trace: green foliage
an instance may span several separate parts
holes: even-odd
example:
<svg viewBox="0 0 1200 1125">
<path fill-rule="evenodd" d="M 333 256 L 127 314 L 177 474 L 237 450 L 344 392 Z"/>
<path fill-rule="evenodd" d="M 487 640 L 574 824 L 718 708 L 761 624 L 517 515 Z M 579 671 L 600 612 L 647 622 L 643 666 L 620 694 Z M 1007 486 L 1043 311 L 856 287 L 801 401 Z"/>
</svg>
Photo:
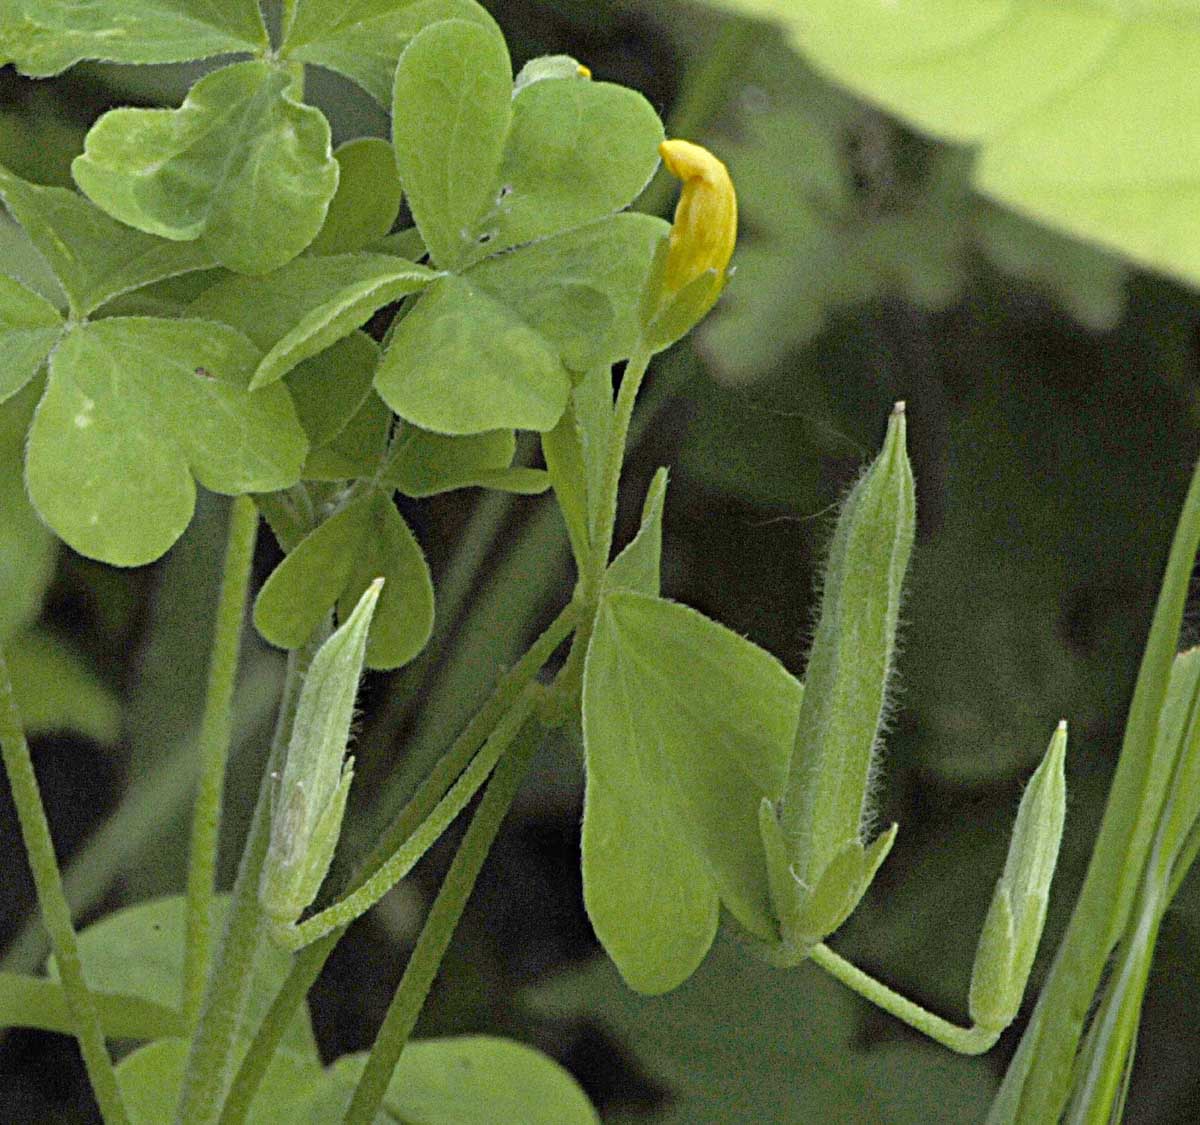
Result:
<svg viewBox="0 0 1200 1125">
<path fill-rule="evenodd" d="M 388 495 L 375 489 L 347 504 L 308 535 L 275 570 L 258 595 L 253 616 L 258 630 L 271 642 L 285 648 L 300 647 L 334 606 L 345 619 L 377 576 L 385 579 L 367 649 L 366 664 L 373 668 L 397 668 L 414 658 L 427 643 L 432 629 L 434 608 L 432 580 L 419 545 Z"/>
<path fill-rule="evenodd" d="M 616 590 L 602 600 L 585 665 L 582 716 L 587 763 L 587 786 L 582 845 L 585 902 L 596 933 L 632 988 L 649 993 L 666 992 L 691 975 L 713 941 L 721 901 L 750 932 L 769 939 L 774 931 L 757 823 L 759 801 L 782 795 L 801 694 L 800 685 L 765 651 L 687 607 L 646 594 Z"/>
<path fill-rule="evenodd" d="M 937 1 L 889 6 L 869 0 L 718 0 L 722 7 L 781 22 L 804 54 L 820 71 L 938 138 L 977 146 L 979 153 L 972 178 L 982 192 L 1021 213 L 1116 250 L 1136 262 L 1194 282 L 1200 278 L 1197 234 L 1177 193 L 1196 157 L 1196 139 L 1189 125 L 1200 96 L 1200 84 L 1187 62 L 1200 34 L 1195 13 L 1180 6 L 1062 5 L 1044 0 L 1021 4 Z"/>
<path fill-rule="evenodd" d="M 10 278 L 0 276 L 0 403 L 19 391 L 35 374 L 62 333 L 63 321 L 55 308 L 44 298 Z"/>
<path fill-rule="evenodd" d="M 247 388 L 260 355 L 248 339 L 227 326 L 204 320 L 169 321 L 144 318 L 113 318 L 73 328 L 53 354 L 47 388 L 30 431 L 26 473 L 31 497 L 42 517 L 78 552 L 118 565 L 131 566 L 155 560 L 179 537 L 191 518 L 195 495 L 193 475 L 211 490 L 233 494 L 287 487 L 299 478 L 307 443 L 290 400 L 282 387 L 250 394 Z"/>
<path fill-rule="evenodd" d="M 0 63 L 15 62 L 21 73 L 42 77 L 57 74 L 85 58 L 126 63 L 163 63 L 199 59 L 218 54 L 262 50 L 268 43 L 266 30 L 255 0 L 101 0 L 83 5 L 69 0 L 4 0 L 0 5 Z"/>
<path fill-rule="evenodd" d="M 338 188 L 329 205 L 324 224 L 309 248 L 311 254 L 341 254 L 365 249 L 390 233 L 400 210 L 401 188 L 391 146 L 381 138 L 365 137 L 342 144 L 333 154 L 338 166 Z"/>
<path fill-rule="evenodd" d="M 298 101 L 297 75 L 257 61 L 232 65 L 207 75 L 192 88 L 179 111 L 116 109 L 103 116 L 88 133 L 85 151 L 71 166 L 76 182 L 108 214 L 137 229 L 177 241 L 198 240 L 221 264 L 244 274 L 263 274 L 286 263 L 306 248 L 320 231 L 337 185 L 338 167 L 331 154 L 329 125 L 321 112 Z"/>
<path fill-rule="evenodd" d="M 536 1050 L 515 1041 L 486 1036 L 467 1036 L 415 1042 L 405 1051 L 382 1100 L 384 1113 L 394 1120 L 419 1121 L 426 1125 L 489 1125 L 500 1120 L 532 1125 L 597 1125 L 599 1118 L 573 1078 L 560 1066 Z M 366 1057 L 351 1055 L 338 1060 L 330 1070 L 331 1083 L 344 1089 L 356 1081 Z M 333 1092 L 314 1106 L 313 1120 L 331 1120 L 345 1099 L 345 1093 Z"/>
<path fill-rule="evenodd" d="M 512 465 L 516 449 L 516 436 L 511 430 L 497 430 L 464 437 L 448 437 L 407 425 L 402 428 L 383 477 L 384 482 L 410 497 L 421 498 L 464 487 L 483 487 L 525 495 L 541 493 L 549 487 L 549 477 L 544 471 Z"/>
</svg>

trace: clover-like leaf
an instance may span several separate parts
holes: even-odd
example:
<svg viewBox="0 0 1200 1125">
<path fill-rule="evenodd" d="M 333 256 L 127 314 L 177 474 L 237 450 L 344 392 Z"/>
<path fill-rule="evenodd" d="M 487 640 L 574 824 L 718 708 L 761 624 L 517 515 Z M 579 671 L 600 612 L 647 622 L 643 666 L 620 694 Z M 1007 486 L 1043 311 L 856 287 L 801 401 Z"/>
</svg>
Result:
<svg viewBox="0 0 1200 1125">
<path fill-rule="evenodd" d="M 21 73 L 39 78 L 54 75 L 85 59 L 122 63 L 166 63 L 200 59 L 223 53 L 256 52 L 270 45 L 256 0 L 89 0 L 0 0 L 0 65 L 13 61 Z"/>
<path fill-rule="evenodd" d="M 513 96 L 511 63 L 502 37 L 493 30 L 458 19 L 433 25 L 417 35 L 402 56 L 396 73 L 393 132 L 398 168 L 415 219 L 436 265 L 456 270 L 497 251 L 564 231 L 620 210 L 641 192 L 657 166 L 662 125 L 652 107 L 637 93 L 624 87 L 577 78 L 533 82 Z"/>
<path fill-rule="evenodd" d="M 343 254 L 367 248 L 390 233 L 399 213 L 401 201 L 401 189 L 391 145 L 380 137 L 363 137 L 342 144 L 333 154 L 339 166 L 338 187 L 329 207 L 324 224 L 308 251 L 314 254 Z"/>
<path fill-rule="evenodd" d="M 319 232 L 337 185 L 338 166 L 331 153 L 329 124 L 320 111 L 297 100 L 295 75 L 266 62 L 252 61 L 227 66 L 204 77 L 192 87 L 180 110 L 116 108 L 99 119 L 87 136 L 85 152 L 71 164 L 76 183 L 106 212 L 132 227 L 173 240 L 200 240 L 220 263 L 240 273 L 261 274 L 285 264 L 308 246 Z"/>
<path fill-rule="evenodd" d="M 352 501 L 310 533 L 277 567 L 258 594 L 254 611 L 255 626 L 269 642 L 290 649 L 303 643 L 329 611 L 336 606 L 342 619 L 350 613 L 368 586 L 380 575 L 386 580 L 376 609 L 367 649 L 367 666 L 378 669 L 397 668 L 415 657 L 427 642 L 432 630 L 434 607 L 432 582 L 422 551 L 388 494 L 375 490 Z"/>
<path fill-rule="evenodd" d="M 303 479 L 318 481 L 341 481 L 372 476 L 378 471 L 386 452 L 393 419 L 392 412 L 374 392 L 370 391 L 361 407 L 343 428 L 327 443 L 311 450 L 302 474 Z M 298 411 L 303 409 L 300 403 L 301 396 L 296 394 Z M 320 363 L 323 357 L 319 357 L 309 363 Z"/>
<path fill-rule="evenodd" d="M 260 353 L 240 332 L 211 321 L 113 318 L 74 327 L 62 340 L 51 357 L 48 385 L 30 428 L 26 475 L 31 498 L 45 521 L 76 551 L 115 565 L 130 566 L 151 562 L 170 547 L 191 520 L 195 493 L 194 477 L 212 491 L 234 494 L 285 488 L 298 480 L 308 443 L 286 390 L 276 387 L 252 394 L 247 388 Z"/>
<path fill-rule="evenodd" d="M 379 356 L 379 346 L 366 333 L 354 332 L 291 371 L 287 384 L 298 416 L 308 438 L 311 453 L 327 446 L 342 433 L 373 395 L 371 384 Z"/>
<path fill-rule="evenodd" d="M 37 371 L 63 332 L 63 321 L 57 310 L 42 297 L 13 279 L 0 275 L 0 403 L 21 390 Z"/>
<path fill-rule="evenodd" d="M 297 364 L 352 333 L 378 309 L 423 288 L 438 275 L 423 267 L 389 255 L 363 253 L 299 258 L 262 278 L 232 277 L 205 291 L 190 309 L 194 315 L 220 320 L 242 331 L 266 352 L 251 384 L 256 388 L 279 380 Z"/>
<path fill-rule="evenodd" d="M 326 67 L 355 81 L 385 107 L 390 105 L 397 60 L 413 37 L 431 23 L 451 19 L 464 20 L 495 28 L 494 22 L 483 7 L 474 0 L 296 0 L 281 52 L 285 58 Z"/>
<path fill-rule="evenodd" d="M 499 430 L 463 437 L 450 437 L 425 431 L 411 425 L 405 427 L 395 448 L 394 457 L 383 479 L 384 483 L 411 497 L 422 498 L 461 488 L 480 487 L 526 495 L 539 494 L 550 486 L 546 471 L 511 465 L 516 448 L 515 434 L 510 430 Z"/>
<path fill-rule="evenodd" d="M 610 217 L 483 261 L 459 274 L 447 274 L 434 281 L 396 328 L 375 381 L 380 394 L 397 413 L 421 427 L 446 434 L 470 434 L 503 427 L 547 431 L 563 416 L 571 390 L 571 373 L 626 358 L 638 338 L 637 305 L 657 242 L 668 228 L 660 219 L 630 214 Z"/>
<path fill-rule="evenodd" d="M 599 938 L 631 987 L 650 994 L 673 989 L 693 972 L 713 942 L 721 901 L 747 930 L 766 939 L 774 934 L 765 863 L 759 838 L 758 811 L 762 797 L 775 799 L 782 793 L 802 694 L 801 685 L 770 655 L 738 635 L 683 605 L 627 590 L 610 593 L 602 601 L 585 663 L 582 714 L 588 780 L 582 839 L 585 905 Z"/>
<path fill-rule="evenodd" d="M 215 265 L 217 261 L 204 246 L 170 241 L 132 229 L 111 218 L 83 196 L 65 189 L 31 184 L 0 166 L 0 197 L 54 273 L 77 317 L 86 316 L 112 298 L 157 281 Z"/>
</svg>

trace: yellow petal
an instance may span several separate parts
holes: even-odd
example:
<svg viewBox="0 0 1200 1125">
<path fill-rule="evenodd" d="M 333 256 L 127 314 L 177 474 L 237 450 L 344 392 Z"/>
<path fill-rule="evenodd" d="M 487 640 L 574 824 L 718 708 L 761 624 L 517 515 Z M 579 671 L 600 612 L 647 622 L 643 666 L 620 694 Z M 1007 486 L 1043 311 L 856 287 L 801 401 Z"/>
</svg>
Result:
<svg viewBox="0 0 1200 1125">
<path fill-rule="evenodd" d="M 683 140 L 673 139 L 662 142 L 659 151 L 668 170 L 684 183 L 671 230 L 663 287 L 668 293 L 677 292 L 706 272 L 712 270 L 723 276 L 732 256 L 737 236 L 737 206 L 736 193 L 726 166 L 704 147 Z"/>
</svg>

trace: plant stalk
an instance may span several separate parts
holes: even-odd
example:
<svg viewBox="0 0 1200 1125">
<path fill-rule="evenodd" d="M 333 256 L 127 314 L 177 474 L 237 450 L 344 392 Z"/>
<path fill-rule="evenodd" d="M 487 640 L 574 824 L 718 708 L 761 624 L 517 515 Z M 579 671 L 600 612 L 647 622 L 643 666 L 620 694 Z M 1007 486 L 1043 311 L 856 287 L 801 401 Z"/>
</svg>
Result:
<svg viewBox="0 0 1200 1125">
<path fill-rule="evenodd" d="M 106 1045 L 96 1003 L 88 989 L 53 843 L 11 679 L 4 656 L 0 648 L 0 746 L 43 919 L 51 941 L 75 1031 L 91 1085 L 105 1125 L 125 1125 L 129 1122 Z"/>
<path fill-rule="evenodd" d="M 186 922 L 183 988 L 183 1014 L 189 1027 L 199 1016 L 212 949 L 212 916 L 225 774 L 232 740 L 232 705 L 238 670 L 245 608 L 249 590 L 258 524 L 258 511 L 252 499 L 243 495 L 232 500 L 222 580 L 218 602 L 205 701 L 198 742 L 200 777 L 193 813 L 186 894 Z"/>
</svg>

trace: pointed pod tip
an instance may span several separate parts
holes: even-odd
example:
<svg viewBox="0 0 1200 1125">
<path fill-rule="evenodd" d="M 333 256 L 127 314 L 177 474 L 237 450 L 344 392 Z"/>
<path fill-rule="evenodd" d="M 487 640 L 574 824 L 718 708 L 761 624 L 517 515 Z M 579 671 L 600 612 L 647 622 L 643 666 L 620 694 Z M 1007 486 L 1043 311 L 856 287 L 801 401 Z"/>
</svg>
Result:
<svg viewBox="0 0 1200 1125">
<path fill-rule="evenodd" d="M 1066 733 L 1068 729 L 1068 723 L 1065 718 L 1059 720 L 1056 728 L 1057 732 Z"/>
<path fill-rule="evenodd" d="M 906 400 L 898 400 L 894 403 L 893 410 L 893 415 L 904 415 L 906 411 Z"/>
</svg>

